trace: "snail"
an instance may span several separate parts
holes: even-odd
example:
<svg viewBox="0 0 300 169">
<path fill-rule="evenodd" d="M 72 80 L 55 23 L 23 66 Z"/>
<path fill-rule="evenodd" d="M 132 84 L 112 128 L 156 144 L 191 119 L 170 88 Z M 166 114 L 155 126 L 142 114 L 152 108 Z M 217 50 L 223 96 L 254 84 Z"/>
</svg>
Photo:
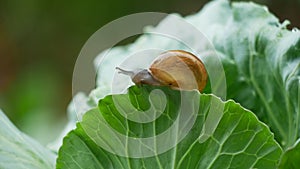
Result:
<svg viewBox="0 0 300 169">
<path fill-rule="evenodd" d="M 191 53 L 181 50 L 170 50 L 160 54 L 152 63 L 149 69 L 142 69 L 131 71 L 124 70 L 118 67 L 115 68 L 121 73 L 130 76 L 132 80 L 136 85 L 140 85 L 145 84 L 157 86 L 169 86 L 173 89 L 191 90 L 196 89 L 201 92 L 205 87 L 207 80 L 207 73 L 204 65 L 200 59 Z"/>
</svg>

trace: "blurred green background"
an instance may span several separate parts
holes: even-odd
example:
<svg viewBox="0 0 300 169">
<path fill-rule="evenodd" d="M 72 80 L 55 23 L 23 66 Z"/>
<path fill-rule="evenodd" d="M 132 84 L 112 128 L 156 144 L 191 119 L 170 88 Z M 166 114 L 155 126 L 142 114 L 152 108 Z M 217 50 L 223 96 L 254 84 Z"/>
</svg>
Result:
<svg viewBox="0 0 300 169">
<path fill-rule="evenodd" d="M 195 0 L 185 1 L 175 0 L 163 1 L 155 0 L 149 1 L 131 0 L 115 0 L 105 1 L 97 0 L 75 1 L 45 0 L 28 0 L 24 1 L 10 0 L 0 0 L 0 107 L 15 124 L 18 128 L 45 144 L 53 140 L 63 128 L 66 121 L 66 110 L 72 96 L 71 92 L 72 88 L 72 74 L 74 65 L 81 48 L 89 37 L 97 30 L 107 23 L 122 16 L 138 12 L 151 12 L 179 13 L 184 16 L 195 13 L 201 9 L 208 0 Z M 300 27 L 300 0 L 261 0 L 256 2 L 267 5 L 271 12 L 275 13 L 281 21 L 288 19 L 292 23 L 288 28 Z"/>
</svg>

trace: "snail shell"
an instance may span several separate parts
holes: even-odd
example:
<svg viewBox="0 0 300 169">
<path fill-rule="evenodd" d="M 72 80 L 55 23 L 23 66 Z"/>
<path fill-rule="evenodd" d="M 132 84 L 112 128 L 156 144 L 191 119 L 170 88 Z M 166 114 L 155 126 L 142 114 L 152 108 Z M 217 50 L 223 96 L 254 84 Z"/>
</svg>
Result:
<svg viewBox="0 0 300 169">
<path fill-rule="evenodd" d="M 158 86 L 169 86 L 174 89 L 178 89 L 189 90 L 196 89 L 201 91 L 205 88 L 207 80 L 207 73 L 203 63 L 202 64 L 201 60 L 194 55 L 188 52 L 181 50 L 170 50 L 159 55 L 150 66 L 149 70 L 145 69 L 140 70 L 128 71 L 121 69 L 117 67 L 121 74 L 122 73 L 131 76 L 132 80 L 135 84 L 146 84 Z"/>
</svg>

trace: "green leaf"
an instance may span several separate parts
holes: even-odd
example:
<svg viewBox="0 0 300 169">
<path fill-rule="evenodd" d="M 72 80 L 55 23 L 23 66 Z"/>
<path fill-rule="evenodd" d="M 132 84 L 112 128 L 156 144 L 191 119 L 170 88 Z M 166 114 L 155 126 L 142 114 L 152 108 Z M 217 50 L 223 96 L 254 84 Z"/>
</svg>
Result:
<svg viewBox="0 0 300 169">
<path fill-rule="evenodd" d="M 0 169 L 10 169 L 14 168 L 23 169 L 50 169 L 54 168 L 55 164 L 55 154 L 50 151 L 42 146 L 31 138 L 19 131 L 9 120 L 0 109 Z"/>
<path fill-rule="evenodd" d="M 284 152 L 284 153 L 281 160 L 279 167 L 281 169 L 297 169 L 299 168 L 300 154 L 300 140 L 298 140 L 295 145 Z"/>
<path fill-rule="evenodd" d="M 209 36 L 217 51 L 221 57 L 226 74 L 227 90 L 227 98 L 233 99 L 252 111 L 257 114 L 259 118 L 268 125 L 275 134 L 275 138 L 286 148 L 292 146 L 300 135 L 300 50 L 300 32 L 296 29 L 290 31 L 285 28 L 286 22 L 280 24 L 279 20 L 264 7 L 253 3 L 230 3 L 226 1 L 218 1 L 206 7 L 204 11 L 190 19 L 191 22 Z M 204 21 L 207 27 L 202 27 Z M 211 16 L 212 12 L 215 15 Z"/>
<path fill-rule="evenodd" d="M 64 138 L 63 145 L 60 149 L 57 161 L 57 169 L 96 168 L 173 168 L 254 168 L 274 169 L 278 164 L 282 151 L 280 147 L 274 139 L 272 134 L 267 126 L 259 121 L 254 114 L 232 101 L 224 102 L 212 95 L 200 94 L 195 91 L 181 91 L 172 90 L 167 87 L 154 87 L 148 86 L 140 87 L 134 86 L 128 89 L 128 94 L 110 95 L 99 101 L 98 108 L 88 111 L 83 117 L 82 122 L 78 123 L 76 129 L 72 131 Z M 176 129 L 161 140 L 160 136 L 166 133 L 175 124 Z M 184 129 L 188 126 L 192 127 L 185 133 Z M 151 122 L 145 121 L 151 118 L 155 119 Z M 144 122 L 134 122 L 141 119 Z M 163 146 L 175 145 L 167 148 Z M 153 143 L 150 138 L 155 138 Z M 189 96 L 190 100 L 184 98 Z M 138 116 L 141 118 L 133 119 Z M 157 113 L 162 113 L 157 116 Z M 179 139 L 183 136 L 182 140 Z"/>
<path fill-rule="evenodd" d="M 250 2 L 230 2 L 226 0 L 218 0 L 207 4 L 199 13 L 185 17 L 185 21 L 191 24 L 201 31 L 212 43 L 222 62 L 226 76 L 227 99 L 232 99 L 254 112 L 258 118 L 268 125 L 275 134 L 276 140 L 285 148 L 292 146 L 300 136 L 300 32 L 297 28 L 291 31 L 286 28 L 288 21 L 280 23 L 278 18 L 268 11 L 267 7 Z M 112 86 L 112 76 L 106 72 L 113 72 L 116 66 L 120 65 L 126 57 L 138 51 L 157 48 L 166 50 L 173 49 L 181 49 L 193 52 L 185 46 L 173 40 L 151 34 L 151 31 L 156 32 L 181 32 L 179 37 L 184 37 L 189 40 L 190 47 L 199 46 L 198 42 L 191 38 L 188 33 L 179 26 L 174 26 L 172 15 L 165 19 L 156 27 L 144 30 L 150 32 L 143 35 L 134 43 L 128 46 L 111 48 L 108 59 L 98 71 L 97 81 L 98 87 L 108 86 Z M 212 49 L 202 44 L 199 57 L 204 60 L 205 66 L 213 66 L 215 62 L 211 63 L 208 57 L 201 56 L 201 51 L 205 52 Z M 100 55 L 97 60 L 96 66 L 103 56 Z M 211 92 L 208 87 L 205 91 L 207 94 Z M 101 93 L 108 94 L 111 90 Z M 226 86 L 220 86 L 221 89 Z"/>
</svg>

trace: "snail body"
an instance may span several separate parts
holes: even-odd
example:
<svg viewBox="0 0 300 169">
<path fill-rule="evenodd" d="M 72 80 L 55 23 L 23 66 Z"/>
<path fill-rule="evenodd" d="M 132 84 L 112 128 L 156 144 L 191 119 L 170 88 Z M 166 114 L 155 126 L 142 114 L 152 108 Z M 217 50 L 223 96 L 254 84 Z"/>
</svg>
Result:
<svg viewBox="0 0 300 169">
<path fill-rule="evenodd" d="M 121 74 L 122 73 L 130 76 L 133 82 L 138 85 L 143 84 L 147 84 L 157 86 L 169 86 L 174 89 L 192 90 L 195 89 L 202 91 L 206 85 L 207 79 L 207 73 L 204 65 L 201 60 L 194 55 L 188 52 L 181 50 L 171 50 L 161 54 L 154 60 L 149 69 L 136 70 L 132 71 L 127 71 L 117 67 Z"/>
</svg>

